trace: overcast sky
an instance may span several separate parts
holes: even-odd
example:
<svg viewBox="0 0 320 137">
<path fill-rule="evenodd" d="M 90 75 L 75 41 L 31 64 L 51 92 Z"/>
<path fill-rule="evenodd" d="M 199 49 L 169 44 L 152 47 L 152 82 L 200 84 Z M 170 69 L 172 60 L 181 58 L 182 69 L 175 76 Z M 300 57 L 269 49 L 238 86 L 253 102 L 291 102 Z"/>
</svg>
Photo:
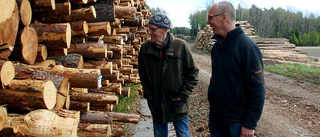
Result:
<svg viewBox="0 0 320 137">
<path fill-rule="evenodd" d="M 188 16 L 195 11 L 204 9 L 206 6 L 206 0 L 146 0 L 148 5 L 152 8 L 153 7 L 154 8 L 159 7 L 163 9 L 168 13 L 169 17 L 172 22 L 173 27 L 190 27 L 189 23 L 188 22 Z M 264 8 L 269 9 L 272 7 L 276 9 L 276 8 L 281 7 L 285 9 L 287 9 L 291 11 L 299 11 L 308 14 L 313 13 L 316 17 L 320 16 L 320 5 L 318 0 L 228 0 L 233 3 L 234 7 L 237 8 L 239 3 L 240 3 L 242 7 L 250 8 L 252 4 L 254 4 L 260 8 Z M 214 2 L 217 2 L 222 0 L 214 0 Z"/>
</svg>

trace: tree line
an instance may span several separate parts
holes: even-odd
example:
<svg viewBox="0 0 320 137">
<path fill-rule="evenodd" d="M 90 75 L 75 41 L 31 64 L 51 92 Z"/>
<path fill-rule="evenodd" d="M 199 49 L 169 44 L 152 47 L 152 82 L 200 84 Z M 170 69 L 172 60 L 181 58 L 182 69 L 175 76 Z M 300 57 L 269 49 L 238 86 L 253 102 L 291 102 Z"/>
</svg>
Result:
<svg viewBox="0 0 320 137">
<path fill-rule="evenodd" d="M 250 9 L 242 8 L 240 4 L 236 7 L 236 21 L 242 21 L 246 20 L 255 28 L 255 34 L 261 37 L 270 38 L 289 38 L 290 42 L 298 46 L 320 46 L 320 16 L 316 17 L 312 12 L 308 16 L 304 16 L 302 12 L 298 11 L 292 12 L 294 11 L 286 10 L 280 7 L 276 9 L 272 8 L 268 9 L 264 8 L 264 9 L 259 8 L 255 5 L 251 5 Z M 207 8 L 203 10 L 198 10 L 190 14 L 188 20 L 191 28 L 185 27 L 176 27 L 169 30 L 174 34 L 181 34 L 191 36 L 192 38 L 196 38 L 198 31 L 202 29 L 207 26 L 207 15 L 209 10 L 213 4 L 213 0 L 212 0 L 207 4 Z M 160 11 L 166 13 L 161 9 L 150 8 L 153 13 Z"/>
</svg>

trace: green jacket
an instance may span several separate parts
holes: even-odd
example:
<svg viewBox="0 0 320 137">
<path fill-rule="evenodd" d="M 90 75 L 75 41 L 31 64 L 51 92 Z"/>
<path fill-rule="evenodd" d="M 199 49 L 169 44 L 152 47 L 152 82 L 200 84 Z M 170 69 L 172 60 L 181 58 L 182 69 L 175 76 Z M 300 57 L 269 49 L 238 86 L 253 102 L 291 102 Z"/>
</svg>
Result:
<svg viewBox="0 0 320 137">
<path fill-rule="evenodd" d="M 143 88 L 144 97 L 148 100 L 148 105 L 152 115 L 154 119 L 161 123 L 165 123 L 179 120 L 185 118 L 189 115 L 190 103 L 189 95 L 191 94 L 192 90 L 196 85 L 198 80 L 198 76 L 199 70 L 194 61 L 191 53 L 190 49 L 185 41 L 177 38 L 173 38 L 168 32 L 169 40 L 166 46 L 162 50 L 153 45 L 150 40 L 143 43 L 138 57 L 139 71 L 140 78 Z M 183 100 L 180 101 L 176 100 L 177 96 L 178 97 Z M 162 57 L 161 59 L 160 52 L 162 52 Z"/>
</svg>

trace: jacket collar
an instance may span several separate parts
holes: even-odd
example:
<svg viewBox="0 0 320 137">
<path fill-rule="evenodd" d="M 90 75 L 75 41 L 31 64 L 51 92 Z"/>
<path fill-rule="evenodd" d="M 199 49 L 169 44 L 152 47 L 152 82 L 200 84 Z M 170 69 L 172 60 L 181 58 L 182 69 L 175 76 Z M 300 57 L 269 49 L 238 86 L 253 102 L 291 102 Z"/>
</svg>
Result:
<svg viewBox="0 0 320 137">
<path fill-rule="evenodd" d="M 162 50 L 165 56 L 168 55 L 173 55 L 173 48 L 174 50 L 173 42 L 173 38 L 169 32 L 167 32 L 167 36 L 166 41 L 168 42 L 165 42 L 165 46 L 164 44 Z M 160 49 L 156 46 L 152 44 L 156 44 L 155 43 L 151 43 L 150 41 L 151 47 L 150 45 L 147 51 L 147 53 L 153 54 L 158 57 L 160 58 Z"/>
<path fill-rule="evenodd" d="M 217 41 L 220 45 L 224 45 L 226 43 L 224 42 L 231 41 L 234 37 L 235 39 L 236 35 L 242 32 L 243 32 L 243 31 L 240 25 L 238 24 L 236 24 L 236 28 L 227 33 L 227 36 L 225 40 L 222 36 L 218 35 L 214 35 L 212 38 L 217 40 Z"/>
</svg>

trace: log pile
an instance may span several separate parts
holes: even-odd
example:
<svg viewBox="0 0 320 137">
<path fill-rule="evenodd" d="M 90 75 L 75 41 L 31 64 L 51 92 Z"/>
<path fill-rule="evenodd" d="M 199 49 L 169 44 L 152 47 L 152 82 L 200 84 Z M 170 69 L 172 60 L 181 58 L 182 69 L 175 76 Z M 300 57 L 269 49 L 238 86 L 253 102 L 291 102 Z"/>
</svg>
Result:
<svg viewBox="0 0 320 137">
<path fill-rule="evenodd" d="M 289 39 L 285 38 L 261 38 L 256 35 L 255 34 L 253 26 L 251 25 L 246 21 L 238 21 L 237 23 L 241 26 L 245 33 L 255 41 L 260 49 L 263 55 L 263 59 L 266 60 L 270 60 L 280 62 L 294 62 L 298 63 L 300 62 L 304 63 L 308 63 L 320 65 L 319 60 L 319 58 L 311 56 L 307 56 L 307 54 L 299 51 L 300 50 L 297 50 L 295 45 L 289 42 Z M 202 50 L 211 51 L 211 48 L 215 41 L 212 37 L 214 35 L 210 26 L 208 26 L 198 32 L 198 35 L 195 44 L 196 48 Z"/>
<path fill-rule="evenodd" d="M 0 13 L 1 17 L 0 22 L 0 80 L 1 84 L 0 91 L 1 104 L 0 111 L 1 122 L 0 131 L 0 136 L 67 136 L 111 136 L 115 134 L 119 135 L 123 126 L 115 125 L 115 122 L 135 123 L 139 121 L 140 116 L 133 114 L 125 114 L 112 112 L 113 105 L 118 105 L 118 96 L 130 97 L 130 87 L 122 87 L 127 83 L 140 84 L 137 66 L 137 56 L 142 43 L 148 39 L 146 24 L 151 16 L 150 9 L 146 9 L 146 0 L 0 0 Z"/>
</svg>

